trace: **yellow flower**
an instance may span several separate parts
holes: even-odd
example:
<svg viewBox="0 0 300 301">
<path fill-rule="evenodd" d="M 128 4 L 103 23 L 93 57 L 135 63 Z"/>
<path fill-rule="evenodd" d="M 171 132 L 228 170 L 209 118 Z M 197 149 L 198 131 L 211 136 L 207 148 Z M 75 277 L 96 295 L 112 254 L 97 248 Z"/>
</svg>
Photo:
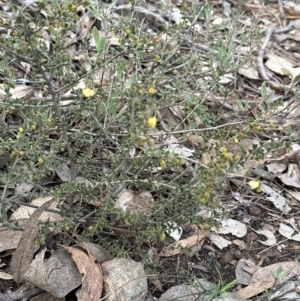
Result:
<svg viewBox="0 0 300 301">
<path fill-rule="evenodd" d="M 203 229 L 208 230 L 211 228 L 210 224 L 208 223 L 204 223 L 203 225 Z"/>
<path fill-rule="evenodd" d="M 240 140 L 236 137 L 234 138 L 233 139 L 233 143 L 238 143 L 239 141 Z"/>
<path fill-rule="evenodd" d="M 159 234 L 159 239 L 162 241 L 164 241 L 166 237 L 166 234 L 162 232 Z"/>
<path fill-rule="evenodd" d="M 25 152 L 24 151 L 20 151 L 19 154 L 20 156 L 24 156 Z"/>
<path fill-rule="evenodd" d="M 83 88 L 83 95 L 87 98 L 91 97 L 95 95 L 95 91 L 94 90 L 89 88 L 85 88 L 84 90 Z"/>
<path fill-rule="evenodd" d="M 39 157 L 38 162 L 39 164 L 43 164 L 44 163 L 44 159 L 41 157 Z"/>
<path fill-rule="evenodd" d="M 180 159 L 178 163 L 180 166 L 184 165 L 186 163 L 184 159 Z"/>
<path fill-rule="evenodd" d="M 149 94 L 152 95 L 156 93 L 156 91 L 154 87 L 150 87 L 148 91 Z"/>
<path fill-rule="evenodd" d="M 207 204 L 207 199 L 205 198 L 201 198 L 200 201 L 200 203 L 204 205 Z"/>
<path fill-rule="evenodd" d="M 210 197 L 210 191 L 206 190 L 204 193 L 204 198 L 207 199 Z"/>
<path fill-rule="evenodd" d="M 251 189 L 258 193 L 262 192 L 261 184 L 260 181 L 256 180 L 253 180 L 248 183 Z"/>
<path fill-rule="evenodd" d="M 131 33 L 130 29 L 126 29 L 125 31 L 126 35 L 130 35 Z"/>
<path fill-rule="evenodd" d="M 32 130 L 36 130 L 36 125 L 33 124 L 31 127 Z"/>
<path fill-rule="evenodd" d="M 232 153 L 231 153 L 227 151 L 226 151 L 222 153 L 223 158 L 227 161 L 231 162 L 233 159 Z"/>
<path fill-rule="evenodd" d="M 91 232 L 95 229 L 94 228 L 93 226 L 89 226 L 88 229 L 89 232 Z"/>
<path fill-rule="evenodd" d="M 241 158 L 241 156 L 240 155 L 236 155 L 234 158 L 235 161 L 239 161 Z"/>
<path fill-rule="evenodd" d="M 149 127 L 154 128 L 156 127 L 157 119 L 155 116 L 153 117 L 149 117 L 147 121 L 148 128 Z"/>
<path fill-rule="evenodd" d="M 160 165 L 161 169 L 165 169 L 167 165 L 167 164 L 165 160 L 161 160 L 160 163 Z"/>
<path fill-rule="evenodd" d="M 19 130 L 20 133 L 23 133 L 24 132 L 24 128 L 22 127 L 20 127 Z"/>
<path fill-rule="evenodd" d="M 154 146 L 155 145 L 155 141 L 153 139 L 149 139 L 148 142 L 150 146 Z"/>
<path fill-rule="evenodd" d="M 272 122 L 270 122 L 269 127 L 271 128 L 275 128 L 276 127 L 274 123 Z"/>
</svg>

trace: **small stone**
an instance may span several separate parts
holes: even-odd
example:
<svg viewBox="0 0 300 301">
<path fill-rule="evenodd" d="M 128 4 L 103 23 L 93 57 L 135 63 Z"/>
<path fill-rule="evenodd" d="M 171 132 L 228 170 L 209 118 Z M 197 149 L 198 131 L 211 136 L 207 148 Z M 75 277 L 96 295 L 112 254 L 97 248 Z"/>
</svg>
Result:
<svg viewBox="0 0 300 301">
<path fill-rule="evenodd" d="M 262 212 L 260 208 L 255 206 L 251 207 L 250 207 L 248 211 L 251 216 L 259 216 L 261 213 Z"/>
</svg>

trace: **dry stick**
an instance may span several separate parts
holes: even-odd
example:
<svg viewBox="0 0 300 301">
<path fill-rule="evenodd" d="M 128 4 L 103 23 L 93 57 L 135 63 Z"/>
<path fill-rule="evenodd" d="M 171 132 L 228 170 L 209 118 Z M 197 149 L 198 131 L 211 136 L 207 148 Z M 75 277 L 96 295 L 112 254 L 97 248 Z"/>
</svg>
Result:
<svg viewBox="0 0 300 301">
<path fill-rule="evenodd" d="M 289 238 L 285 239 L 284 239 L 273 245 L 263 250 L 256 255 L 259 255 L 268 250 L 279 245 L 284 242 L 290 239 L 287 239 Z"/>
<path fill-rule="evenodd" d="M 286 19 L 284 11 L 284 9 L 283 5 L 282 0 L 278 0 L 278 4 L 279 14 L 280 17 L 283 22 L 283 25 L 286 26 Z"/>
<path fill-rule="evenodd" d="M 52 97 L 54 111 L 58 119 L 61 124 L 61 128 L 64 141 L 65 142 L 68 153 L 71 160 L 74 159 L 74 153 L 69 142 L 65 126 L 63 120 L 61 112 L 61 108 L 59 102 L 58 94 L 53 83 L 52 84 L 51 79 L 44 69 L 40 64 L 38 59 L 36 56 L 35 50 L 32 45 L 33 45 L 31 37 L 27 27 L 26 22 L 23 22 L 25 31 L 25 36 L 27 39 L 29 43 L 30 48 L 33 59 L 33 61 L 36 66 L 41 73 L 46 82 L 47 82 L 51 97 Z M 76 172 L 73 170 L 71 170 L 71 180 L 74 180 L 76 176 Z"/>
<path fill-rule="evenodd" d="M 268 30 L 267 35 L 263 44 L 259 52 L 257 59 L 258 69 L 259 73 L 264 81 L 266 81 L 268 85 L 272 88 L 276 90 L 283 91 L 289 91 L 293 93 L 294 93 L 294 89 L 282 84 L 277 83 L 271 80 L 267 74 L 264 66 L 263 59 L 265 54 L 266 48 L 273 34 L 278 34 L 286 32 L 292 29 L 292 24 L 289 24 L 288 26 L 282 29 L 277 29 L 273 26 L 270 26 Z"/>
<path fill-rule="evenodd" d="M 155 136 L 171 134 L 187 133 L 194 132 L 199 132 L 213 130 L 219 129 L 224 127 L 231 126 L 235 125 L 242 124 L 246 123 L 248 121 L 237 121 L 239 122 L 234 122 L 220 125 L 218 126 L 205 128 L 197 129 L 182 130 L 176 131 L 152 133 L 146 134 L 146 136 Z"/>
<path fill-rule="evenodd" d="M 10 48 L 3 45 L 0 45 L 0 49 L 2 48 L 4 50 L 10 53 L 16 57 L 17 58 L 21 60 L 30 64 L 33 64 L 33 60 L 29 59 L 29 58 L 19 54 L 10 49 Z"/>
<path fill-rule="evenodd" d="M 134 9 L 134 11 L 145 15 L 149 17 L 152 17 L 162 24 L 164 25 L 164 27 L 168 26 L 169 24 L 161 15 L 152 12 L 146 8 L 139 6 L 134 6 L 134 7 L 130 4 L 126 5 L 121 5 L 117 7 L 113 7 L 113 9 L 117 11 L 124 10 L 129 10 Z"/>
<path fill-rule="evenodd" d="M 257 60 L 258 68 L 258 70 L 263 80 L 269 82 L 270 80 L 269 76 L 268 76 L 264 67 L 263 60 L 266 48 L 272 36 L 275 29 L 275 27 L 271 26 L 270 26 L 268 30 L 267 35 L 263 44 L 259 52 Z"/>
<path fill-rule="evenodd" d="M 11 178 L 9 175 L 8 178 L 6 181 L 6 183 L 3 190 L 0 202 L 0 217 L 3 218 L 2 214 L 3 204 L 7 189 L 8 189 L 10 182 Z M 15 170 L 14 169 L 18 161 L 18 159 L 16 159 L 13 164 L 11 170 Z M 3 214 L 5 214 L 4 212 Z"/>
<path fill-rule="evenodd" d="M 76 79 L 75 80 L 70 82 L 66 85 L 57 90 L 56 89 L 56 93 L 59 93 L 63 91 L 67 88 L 75 84 L 89 75 L 97 71 L 102 68 L 104 68 L 108 64 L 113 61 L 117 58 L 129 52 L 127 51 L 129 50 L 125 50 L 122 52 L 117 54 L 111 58 L 107 60 L 102 64 L 96 68 L 86 73 L 80 77 Z"/>
</svg>

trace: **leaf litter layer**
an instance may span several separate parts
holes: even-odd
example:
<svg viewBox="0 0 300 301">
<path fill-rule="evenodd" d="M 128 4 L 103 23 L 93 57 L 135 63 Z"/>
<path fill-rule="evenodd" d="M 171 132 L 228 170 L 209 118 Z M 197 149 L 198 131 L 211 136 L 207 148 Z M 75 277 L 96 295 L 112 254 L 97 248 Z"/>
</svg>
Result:
<svg viewBox="0 0 300 301">
<path fill-rule="evenodd" d="M 14 254 L 24 255 L 14 267 L 4 266 L 3 271 L 12 274 L 16 282 L 20 282 L 26 272 L 22 260 L 28 265 L 33 259 L 33 242 L 57 253 L 77 243 L 81 245 L 79 259 L 89 258 L 87 269 L 101 275 L 93 260 L 110 263 L 113 257 L 128 257 L 144 264 L 145 275 L 138 276 L 148 279 L 147 299 L 158 297 L 163 293 L 160 300 L 167 300 L 167 289 L 183 283 L 193 288 L 192 297 L 197 295 L 216 300 L 223 293 L 236 292 L 225 298 L 248 298 L 259 300 L 277 298 L 288 293 L 297 298 L 294 279 L 297 275 L 298 241 L 299 160 L 298 129 L 298 42 L 299 28 L 297 4 L 279 2 L 262 5 L 257 2 L 177 1 L 55 2 L 1 2 L 1 66 L 0 107 L 2 119 L 0 147 L 1 215 L 3 235 L 3 259 L 12 253 L 11 231 L 26 229 Z M 51 198 L 55 200 L 55 206 L 45 210 L 39 234 L 28 230 L 32 224 L 32 211 Z M 97 297 L 93 292 L 99 287 L 88 275 L 83 278 L 81 296 Z M 195 278 L 216 284 L 207 291 L 200 290 Z M 105 248 L 97 258 L 85 242 Z M 30 251 L 22 251 L 23 240 L 31 241 Z M 58 291 L 47 292 L 58 297 Z M 3 280 L 3 293 L 8 282 Z"/>
</svg>

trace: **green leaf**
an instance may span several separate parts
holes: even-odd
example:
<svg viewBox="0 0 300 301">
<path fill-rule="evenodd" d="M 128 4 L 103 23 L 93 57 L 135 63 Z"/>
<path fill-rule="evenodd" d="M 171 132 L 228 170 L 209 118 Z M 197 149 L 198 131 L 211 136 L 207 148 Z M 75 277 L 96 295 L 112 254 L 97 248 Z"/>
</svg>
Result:
<svg viewBox="0 0 300 301">
<path fill-rule="evenodd" d="M 300 80 L 300 74 L 299 74 L 293 78 L 293 85 L 299 82 Z"/>
<path fill-rule="evenodd" d="M 98 54 L 102 54 L 104 52 L 106 44 L 106 40 L 105 37 L 101 38 L 100 39 L 100 35 L 98 29 L 95 27 L 93 27 L 93 31 L 92 29 L 94 39 L 95 39 L 96 46 Z"/>
<path fill-rule="evenodd" d="M 102 16 L 93 6 L 89 6 L 89 10 L 90 12 L 93 16 L 94 17 L 99 20 L 102 20 L 103 17 Z"/>
<path fill-rule="evenodd" d="M 115 120 L 116 119 L 118 119 L 123 116 L 124 112 L 125 113 L 127 109 L 127 104 L 123 106 L 116 116 Z"/>
<path fill-rule="evenodd" d="M 126 61 L 122 61 L 119 65 L 117 70 L 117 74 L 119 81 L 121 81 L 123 73 L 123 72 L 127 66 L 128 64 L 128 62 Z"/>
<path fill-rule="evenodd" d="M 221 24 L 216 24 L 212 26 L 218 30 L 224 30 L 225 28 L 225 26 Z"/>
<path fill-rule="evenodd" d="M 286 68 L 282 68 L 281 71 L 282 71 L 284 75 L 291 76 L 292 76 L 291 72 L 287 69 Z"/>
<path fill-rule="evenodd" d="M 266 93 L 266 87 L 267 89 L 266 84 L 266 82 L 263 82 L 261 86 L 261 97 L 264 98 L 267 96 Z"/>
</svg>

